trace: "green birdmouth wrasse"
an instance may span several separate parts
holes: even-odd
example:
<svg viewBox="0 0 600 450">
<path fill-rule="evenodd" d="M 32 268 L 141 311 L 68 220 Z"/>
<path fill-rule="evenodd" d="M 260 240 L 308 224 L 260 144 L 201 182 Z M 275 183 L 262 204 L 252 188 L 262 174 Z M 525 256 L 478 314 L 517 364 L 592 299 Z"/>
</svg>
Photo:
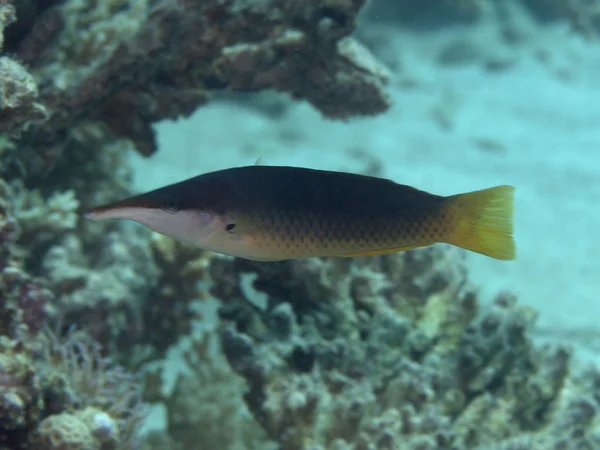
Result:
<svg viewBox="0 0 600 450">
<path fill-rule="evenodd" d="M 292 167 L 250 166 L 223 170 L 205 174 L 143 194 L 93 209 L 85 215 L 91 220 L 128 219 L 138 222 L 159 233 L 213 252 L 254 260 L 282 260 L 300 258 L 334 256 L 345 257 L 368 256 L 396 252 L 439 243 L 446 243 L 501 260 L 515 260 L 515 244 L 513 236 L 514 187 L 505 185 L 447 197 L 432 194 L 385 179 L 354 174 Z"/>
</svg>

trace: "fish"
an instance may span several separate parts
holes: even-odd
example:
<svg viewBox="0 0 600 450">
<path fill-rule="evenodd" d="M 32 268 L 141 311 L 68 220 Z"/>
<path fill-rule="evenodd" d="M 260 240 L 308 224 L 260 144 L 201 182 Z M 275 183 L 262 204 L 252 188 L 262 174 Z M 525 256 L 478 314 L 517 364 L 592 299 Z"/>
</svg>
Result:
<svg viewBox="0 0 600 450">
<path fill-rule="evenodd" d="M 514 186 L 502 185 L 476 191 L 447 196 L 433 194 L 383 178 L 351 173 L 297 167 L 254 165 L 230 168 L 204 174 L 141 194 L 91 209 L 84 216 L 91 220 L 126 219 L 137 222 L 158 233 L 212 252 L 256 261 L 274 261 L 318 257 L 361 257 L 392 253 L 444 243 L 500 260 L 516 259 L 516 247 L 513 235 Z"/>
</svg>

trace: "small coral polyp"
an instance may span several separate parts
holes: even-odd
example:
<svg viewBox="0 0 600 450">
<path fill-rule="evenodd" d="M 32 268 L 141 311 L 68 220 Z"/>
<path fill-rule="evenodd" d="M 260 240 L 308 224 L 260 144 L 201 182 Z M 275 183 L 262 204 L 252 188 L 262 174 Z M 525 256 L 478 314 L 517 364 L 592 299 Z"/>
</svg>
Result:
<svg viewBox="0 0 600 450">
<path fill-rule="evenodd" d="M 83 410 L 49 416 L 41 422 L 32 436 L 30 450 L 118 450 L 120 442 L 118 425 L 109 415 L 95 408 L 87 408 Z"/>
</svg>

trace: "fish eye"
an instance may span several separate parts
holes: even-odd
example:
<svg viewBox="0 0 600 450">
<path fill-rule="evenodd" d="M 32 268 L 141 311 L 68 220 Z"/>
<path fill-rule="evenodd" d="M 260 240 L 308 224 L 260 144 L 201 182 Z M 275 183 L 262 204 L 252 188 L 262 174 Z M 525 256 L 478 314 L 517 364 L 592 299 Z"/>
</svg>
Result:
<svg viewBox="0 0 600 450">
<path fill-rule="evenodd" d="M 174 199 L 170 198 L 167 198 L 163 200 L 162 206 L 162 210 L 169 213 L 175 213 L 179 211 L 179 207 L 177 203 Z"/>
<path fill-rule="evenodd" d="M 236 225 L 235 223 L 230 223 L 226 225 L 226 228 L 225 226 L 227 232 L 232 232 L 234 229 Z"/>
</svg>

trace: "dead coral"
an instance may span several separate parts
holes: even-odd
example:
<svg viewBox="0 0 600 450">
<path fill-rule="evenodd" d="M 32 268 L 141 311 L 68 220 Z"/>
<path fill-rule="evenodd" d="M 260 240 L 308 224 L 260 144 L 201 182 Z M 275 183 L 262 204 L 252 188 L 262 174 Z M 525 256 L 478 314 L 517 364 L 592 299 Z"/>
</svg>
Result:
<svg viewBox="0 0 600 450">
<path fill-rule="evenodd" d="M 167 412 L 167 435 L 182 448 L 195 448 L 200 442 L 203 449 L 238 450 L 267 450 L 276 448 L 273 442 L 269 442 L 265 433 L 246 408 L 243 397 L 246 386 L 245 381 L 230 368 L 221 352 L 215 335 L 205 335 L 195 339 L 191 347 L 184 354 L 187 365 L 185 372 L 179 374 L 172 390 L 153 400 L 164 402 Z"/>
<path fill-rule="evenodd" d="M 21 251 L 26 251 L 33 254 L 39 246 L 53 241 L 66 232 L 74 230 L 78 224 L 79 218 L 77 212 L 79 204 L 74 191 L 56 192 L 47 199 L 43 198 L 40 192 L 36 190 L 31 191 L 26 189 L 20 181 L 13 182 L 14 200 L 13 205 L 15 218 L 20 227 L 20 234 L 18 243 Z"/>
<path fill-rule="evenodd" d="M 45 119 L 47 114 L 45 108 L 38 101 L 38 88 L 32 75 L 18 62 L 6 56 L 0 56 L 0 132 L 9 133 L 14 137 L 19 137 L 23 129 Z M 4 29 L 16 20 L 14 6 L 5 3 L 0 5 L 0 50 L 4 42 Z"/>
<path fill-rule="evenodd" d="M 208 282 L 211 257 L 210 253 L 195 247 L 184 245 L 172 239 L 162 235 L 154 234 L 150 241 L 152 256 L 159 270 L 159 274 L 153 288 L 149 293 L 142 312 L 142 320 L 147 331 L 144 335 L 144 342 L 153 347 L 155 356 L 162 354 L 181 337 L 191 334 L 193 320 L 198 318 L 199 314 L 193 309 L 193 303 L 206 298 L 205 291 L 202 287 L 202 283 Z"/>
<path fill-rule="evenodd" d="M 192 321 L 199 316 L 193 309 L 193 302 L 203 298 L 200 282 L 208 280 L 209 254 L 199 249 L 186 247 L 169 238 L 154 234 L 142 227 L 131 224 L 122 224 L 114 229 L 104 229 L 104 235 L 94 233 L 95 243 L 91 244 L 74 233 L 69 233 L 49 249 L 42 259 L 41 272 L 49 279 L 49 285 L 57 295 L 56 308 L 65 319 L 79 324 L 95 336 L 112 355 L 120 361 L 126 361 L 132 366 L 140 365 L 150 359 L 159 359 L 181 337 L 191 333 Z"/>
<path fill-rule="evenodd" d="M 54 299 L 53 293 L 49 291 L 44 281 L 30 275 L 24 268 L 22 253 L 17 251 L 17 242 L 21 233 L 21 229 L 15 215 L 14 206 L 16 194 L 11 187 L 0 178 L 0 335 L 16 339 L 20 339 L 29 334 L 35 334 L 42 329 L 44 321 L 54 310 L 52 303 Z"/>
<path fill-rule="evenodd" d="M 74 234 L 67 235 L 63 240 L 52 247 L 43 258 L 42 268 L 48 279 L 51 288 L 57 296 L 57 307 L 66 322 L 73 321 L 90 332 L 113 355 L 126 356 L 120 353 L 130 351 L 134 345 L 142 340 L 143 334 L 142 310 L 148 294 L 155 285 L 158 272 L 147 246 L 149 232 L 137 227 L 125 227 L 119 232 L 111 231 L 101 239 L 96 255 L 83 250 L 81 240 Z"/>
<path fill-rule="evenodd" d="M 512 295 L 500 294 L 491 309 L 480 315 L 475 294 L 467 283 L 459 251 L 435 248 L 354 261 L 342 260 L 293 261 L 264 265 L 240 260 L 214 259 L 212 277 L 220 280 L 212 292 L 224 301 L 220 314 L 225 323 L 221 332 L 221 346 L 232 368 L 246 379 L 249 388 L 244 398 L 249 410 L 281 449 L 437 449 L 512 448 L 518 442 L 531 442 L 531 449 L 580 448 L 588 442 L 600 446 L 595 418 L 600 404 L 594 384 L 600 375 L 594 370 L 577 378 L 572 369 L 570 352 L 562 348 L 534 348 L 528 334 L 537 316 L 530 309 L 518 305 Z"/>
<path fill-rule="evenodd" d="M 27 148 L 35 148 L 43 154 L 54 154 L 67 136 L 69 129 L 85 120 L 101 121 L 109 125 L 115 134 L 131 139 L 142 154 L 149 155 L 157 149 L 151 124 L 160 120 L 190 115 L 197 107 L 207 101 L 210 91 L 275 89 L 290 93 L 293 97 L 306 99 L 330 117 L 343 118 L 359 114 L 376 114 L 387 109 L 390 102 L 382 88 L 386 81 L 385 72 L 364 49 L 349 55 L 344 49 L 352 39 L 348 37 L 355 27 L 356 15 L 364 0 L 336 0 L 301 2 L 290 0 L 274 0 L 269 2 L 197 1 L 183 0 L 97 2 L 93 1 L 68 0 L 44 10 L 28 33 L 22 33 L 10 43 L 17 55 L 29 65 L 40 87 L 40 98 L 49 110 L 49 117 L 22 145 Z"/>
<path fill-rule="evenodd" d="M 41 384 L 40 374 L 29 357 L 16 342 L 1 336 L 0 341 L 0 448 L 7 449 L 24 450 L 33 424 L 40 420 L 44 404 L 44 397 Z"/>
</svg>

